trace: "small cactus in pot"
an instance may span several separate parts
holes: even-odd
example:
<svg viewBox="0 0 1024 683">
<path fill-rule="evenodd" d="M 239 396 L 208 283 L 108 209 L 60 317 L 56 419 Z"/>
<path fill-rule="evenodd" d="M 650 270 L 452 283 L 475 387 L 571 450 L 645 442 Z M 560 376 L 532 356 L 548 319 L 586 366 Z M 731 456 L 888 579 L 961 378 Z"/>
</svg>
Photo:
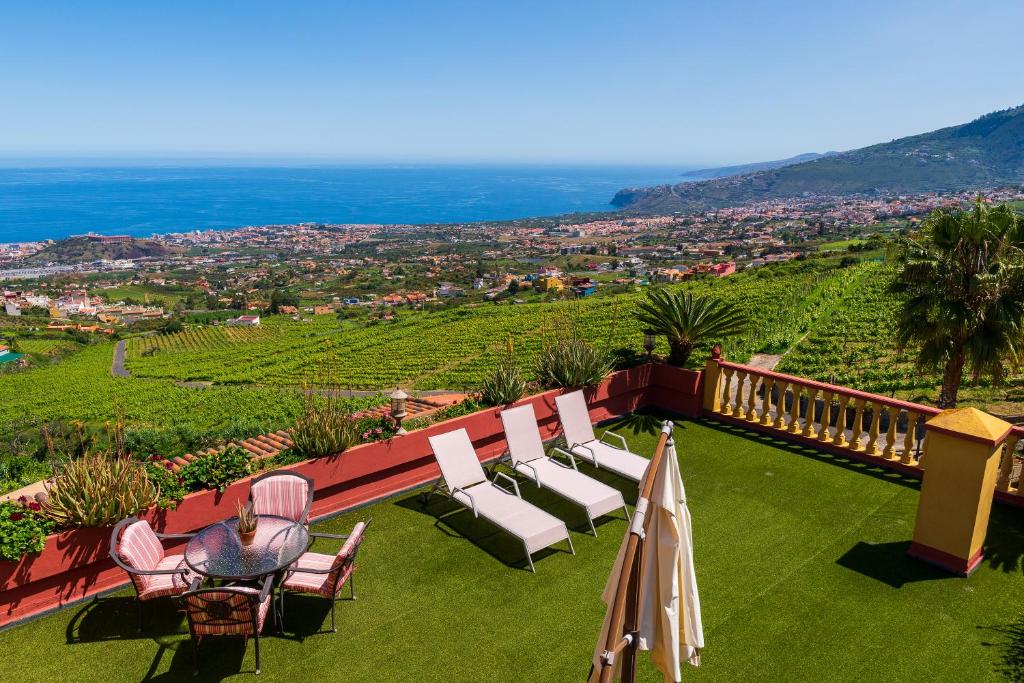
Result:
<svg viewBox="0 0 1024 683">
<path fill-rule="evenodd" d="M 237 529 L 242 545 L 250 545 L 253 541 L 257 530 L 258 518 L 254 511 L 252 502 L 244 504 L 236 501 L 236 508 L 238 519 Z"/>
</svg>

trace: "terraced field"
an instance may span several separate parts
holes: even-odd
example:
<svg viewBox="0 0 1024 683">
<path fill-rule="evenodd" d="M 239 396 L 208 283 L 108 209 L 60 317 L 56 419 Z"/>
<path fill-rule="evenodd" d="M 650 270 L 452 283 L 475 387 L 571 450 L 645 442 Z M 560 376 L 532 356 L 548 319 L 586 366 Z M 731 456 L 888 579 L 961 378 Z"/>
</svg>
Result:
<svg viewBox="0 0 1024 683">
<path fill-rule="evenodd" d="M 134 377 L 212 382 L 222 384 L 296 385 L 308 378 L 311 369 L 328 363 L 339 383 L 353 389 L 383 389 L 399 384 L 421 389 L 478 387 L 509 336 L 524 367 L 530 367 L 547 339 L 553 339 L 571 318 L 581 333 L 612 348 L 641 349 L 642 330 L 631 314 L 639 293 L 611 297 L 599 297 L 561 304 L 490 305 L 439 312 L 400 314 L 399 321 L 355 328 L 341 326 L 337 320 L 323 315 L 304 322 L 285 317 L 267 317 L 260 328 L 195 327 L 176 334 L 133 339 L 128 343 L 127 366 Z M 747 310 L 753 322 L 747 334 L 725 344 L 730 358 L 746 358 L 755 351 L 780 351 L 799 338 L 822 313 L 870 271 L 870 264 L 842 269 L 813 268 L 746 273 L 718 280 L 702 280 L 680 286 L 686 289 L 711 294 Z"/>
</svg>

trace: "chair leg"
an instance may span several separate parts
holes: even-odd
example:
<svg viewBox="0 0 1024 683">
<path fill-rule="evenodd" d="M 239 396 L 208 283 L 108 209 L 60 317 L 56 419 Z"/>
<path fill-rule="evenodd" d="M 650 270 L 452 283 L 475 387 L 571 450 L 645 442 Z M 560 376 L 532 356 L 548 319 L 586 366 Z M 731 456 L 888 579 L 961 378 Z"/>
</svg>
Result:
<svg viewBox="0 0 1024 683">
<path fill-rule="evenodd" d="M 588 512 L 588 521 L 592 534 L 596 537 L 598 536 L 594 523 L 593 519 Z"/>
<path fill-rule="evenodd" d="M 200 672 L 199 648 L 200 640 L 197 638 L 192 638 L 192 645 L 194 665 L 194 671 L 193 675 L 198 676 Z"/>
<path fill-rule="evenodd" d="M 331 615 L 332 633 L 336 633 L 335 617 L 335 613 L 336 599 L 332 598 L 331 605 Z"/>
<path fill-rule="evenodd" d="M 350 588 L 351 596 L 351 600 L 356 600 L 356 595 L 354 585 L 354 571 L 349 577 Z"/>
<path fill-rule="evenodd" d="M 258 675 L 261 673 L 260 662 L 260 643 L 259 634 L 257 631 L 254 636 L 255 658 L 256 665 L 255 674 Z"/>
<path fill-rule="evenodd" d="M 575 556 L 576 555 L 574 547 L 571 540 L 571 537 L 567 535 L 566 539 L 570 549 L 571 554 Z M 596 536 L 596 531 L 595 534 Z"/>
<path fill-rule="evenodd" d="M 139 633 L 142 633 L 144 629 L 143 616 L 143 601 L 136 599 L 137 607 L 137 629 Z"/>
<path fill-rule="evenodd" d="M 631 522 L 631 514 L 629 511 L 628 507 L 624 504 L 623 508 L 624 510 L 625 518 L 627 522 Z"/>
<path fill-rule="evenodd" d="M 526 553 L 526 557 L 528 561 L 530 568 L 533 573 L 537 573 L 531 556 L 528 548 L 524 541 L 524 549 Z"/>
</svg>

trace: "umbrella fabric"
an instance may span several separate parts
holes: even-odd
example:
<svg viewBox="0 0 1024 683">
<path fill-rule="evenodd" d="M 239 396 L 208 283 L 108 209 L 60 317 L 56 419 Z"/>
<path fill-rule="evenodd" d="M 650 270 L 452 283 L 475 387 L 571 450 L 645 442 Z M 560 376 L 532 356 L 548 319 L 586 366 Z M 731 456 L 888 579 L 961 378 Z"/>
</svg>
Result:
<svg viewBox="0 0 1024 683">
<path fill-rule="evenodd" d="M 649 506 L 642 500 L 638 502 L 637 514 L 643 515 L 645 534 L 641 571 L 642 598 L 638 625 L 639 649 L 651 651 L 652 660 L 662 673 L 666 682 L 681 681 L 681 665 L 683 661 L 698 666 L 700 650 L 704 646 L 699 601 L 693 562 L 691 522 L 673 441 L 669 440 L 655 476 Z M 599 679 L 601 660 L 610 626 L 612 605 L 630 532 L 627 530 L 601 598 L 609 605 L 593 659 L 594 666 L 589 680 L 594 683 Z M 616 657 L 614 677 L 620 677 L 621 655 Z"/>
</svg>

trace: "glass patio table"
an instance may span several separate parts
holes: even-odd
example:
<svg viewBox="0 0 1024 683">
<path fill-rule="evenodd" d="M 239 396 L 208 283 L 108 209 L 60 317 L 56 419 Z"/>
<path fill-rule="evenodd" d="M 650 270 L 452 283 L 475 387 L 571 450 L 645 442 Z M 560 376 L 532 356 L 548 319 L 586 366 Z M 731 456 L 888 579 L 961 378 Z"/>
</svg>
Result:
<svg viewBox="0 0 1024 683">
<path fill-rule="evenodd" d="M 215 579 L 251 581 L 281 571 L 296 561 L 308 547 L 310 532 L 301 524 L 283 517 L 272 515 L 259 515 L 255 536 L 250 544 L 244 546 L 237 532 L 238 517 L 234 517 L 208 526 L 189 540 L 184 553 L 185 563 L 194 571 L 204 576 Z"/>
</svg>

